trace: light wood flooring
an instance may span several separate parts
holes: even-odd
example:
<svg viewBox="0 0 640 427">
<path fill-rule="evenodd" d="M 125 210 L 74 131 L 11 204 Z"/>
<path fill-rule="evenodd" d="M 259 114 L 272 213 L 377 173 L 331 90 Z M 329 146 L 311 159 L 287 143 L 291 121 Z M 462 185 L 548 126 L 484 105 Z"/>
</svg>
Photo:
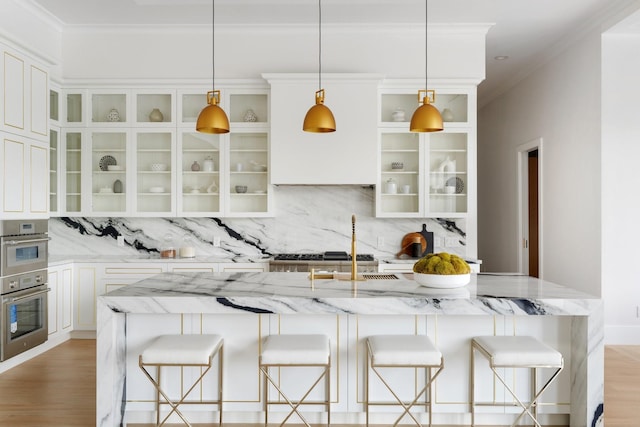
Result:
<svg viewBox="0 0 640 427">
<path fill-rule="evenodd" d="M 29 361 L 0 375 L 0 427 L 87 427 L 95 425 L 95 361 L 96 357 L 95 340 L 74 340 L 66 342 Z M 605 351 L 605 426 L 610 427 L 629 427 L 638 425 L 638 408 L 640 408 L 640 346 L 606 346 Z"/>
</svg>

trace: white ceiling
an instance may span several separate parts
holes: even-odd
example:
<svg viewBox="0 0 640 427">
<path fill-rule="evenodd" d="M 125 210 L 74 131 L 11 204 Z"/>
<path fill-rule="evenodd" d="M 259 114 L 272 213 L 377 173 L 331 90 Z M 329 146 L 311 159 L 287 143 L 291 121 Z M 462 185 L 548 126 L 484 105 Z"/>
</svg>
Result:
<svg viewBox="0 0 640 427">
<path fill-rule="evenodd" d="M 640 7 L 639 0 L 430 0 L 429 5 L 429 23 L 494 23 L 487 36 L 487 78 L 479 87 L 479 104 L 483 104 L 498 94 L 589 28 L 600 26 L 609 19 Z M 211 25 L 211 0 L 27 0 L 54 16 L 61 26 L 163 25 Z M 234 24 L 317 24 L 317 0 L 216 0 L 216 22 Z M 415 24 L 424 23 L 424 0 L 322 0 L 322 22 L 328 24 L 370 23 Z M 640 25 L 626 23 L 627 27 L 640 32 Z M 495 56 L 509 56 L 507 60 L 495 60 Z"/>
</svg>

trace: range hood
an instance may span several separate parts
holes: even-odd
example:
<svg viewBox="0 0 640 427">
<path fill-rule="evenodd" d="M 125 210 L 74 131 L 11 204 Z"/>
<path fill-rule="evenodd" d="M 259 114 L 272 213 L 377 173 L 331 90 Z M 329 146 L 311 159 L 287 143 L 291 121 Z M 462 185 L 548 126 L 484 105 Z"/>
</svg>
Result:
<svg viewBox="0 0 640 427">
<path fill-rule="evenodd" d="M 336 120 L 336 131 L 331 133 L 310 133 L 302 131 L 302 124 L 306 113 L 315 101 L 315 92 L 318 88 L 318 74 L 303 74 L 263 74 L 263 78 L 271 84 L 270 107 L 271 133 L 270 144 L 270 178 L 272 184 L 307 185 L 342 185 L 346 184 L 373 185 L 377 184 L 377 131 L 378 87 L 384 76 L 369 74 L 322 74 L 322 85 L 325 90 L 325 103 L 332 111 Z"/>
</svg>

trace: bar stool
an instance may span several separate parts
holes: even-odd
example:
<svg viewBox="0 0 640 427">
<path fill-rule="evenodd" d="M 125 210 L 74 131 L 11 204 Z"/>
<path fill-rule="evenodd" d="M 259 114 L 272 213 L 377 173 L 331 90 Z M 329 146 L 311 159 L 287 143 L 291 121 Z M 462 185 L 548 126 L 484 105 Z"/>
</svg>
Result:
<svg viewBox="0 0 640 427">
<path fill-rule="evenodd" d="M 310 425 L 298 410 L 300 405 L 324 405 L 327 413 L 327 425 L 330 425 L 330 370 L 331 362 L 330 339 L 324 335 L 271 335 L 266 338 L 260 354 L 259 367 L 264 377 L 263 392 L 263 397 L 266 427 L 268 422 L 268 411 L 269 405 L 280 404 L 287 404 L 292 408 L 279 426 L 283 426 L 294 413 L 298 415 L 306 426 L 310 427 Z M 308 389 L 300 399 L 296 400 L 289 399 L 274 379 L 269 374 L 270 367 L 322 367 L 322 373 Z M 325 398 L 321 401 L 309 401 L 305 400 L 324 377 Z M 272 384 L 285 401 L 269 400 L 268 382 Z"/>
<path fill-rule="evenodd" d="M 482 336 L 472 338 L 470 379 L 471 425 L 475 427 L 475 406 L 507 406 L 512 404 L 503 404 L 491 402 L 476 402 L 474 385 L 475 367 L 475 355 L 476 351 L 483 356 L 488 359 L 490 367 L 494 374 L 514 398 L 522 409 L 522 411 L 511 426 L 515 426 L 525 414 L 529 415 L 535 426 L 540 427 L 538 420 L 537 402 L 541 395 L 557 377 L 564 367 L 564 361 L 561 353 L 533 337 L 527 336 Z M 526 368 L 531 369 L 531 400 L 527 403 L 523 403 L 501 375 L 497 372 L 496 368 Z M 537 382 L 537 368 L 549 368 L 555 370 L 547 382 L 538 391 Z"/>
<path fill-rule="evenodd" d="M 398 417 L 393 425 L 397 425 L 405 415 L 409 415 L 418 427 L 422 425 L 409 410 L 425 395 L 425 404 L 429 414 L 429 426 L 432 426 L 432 401 L 431 386 L 444 367 L 442 354 L 427 336 L 419 335 L 376 335 L 367 338 L 366 399 L 365 403 L 366 415 L 366 425 L 369 426 L 369 405 L 399 405 L 403 407 L 403 413 Z M 426 377 L 424 386 L 410 402 L 402 400 L 383 377 L 377 368 L 424 368 Z M 374 372 L 398 402 L 370 402 L 369 370 Z M 433 375 L 433 369 L 437 370 Z M 427 389 L 429 391 L 427 399 Z"/>
<path fill-rule="evenodd" d="M 139 366 L 154 386 L 156 390 L 156 426 L 162 426 L 174 412 L 181 418 L 186 425 L 191 426 L 189 422 L 177 407 L 183 404 L 217 404 L 219 412 L 219 426 L 222 426 L 222 389 L 223 367 L 223 339 L 217 335 L 163 335 L 154 339 L 149 346 L 145 348 L 139 356 Z M 188 366 L 205 368 L 189 389 L 176 401 L 172 400 L 161 387 L 161 367 L 190 367 Z M 213 365 L 213 360 L 218 355 L 218 400 L 206 400 L 189 401 L 185 400 L 194 388 L 201 383 L 204 377 Z M 170 405 L 171 410 L 160 422 L 160 407 L 163 403 Z M 150 374 L 148 367 L 156 367 L 156 379 Z"/>
</svg>

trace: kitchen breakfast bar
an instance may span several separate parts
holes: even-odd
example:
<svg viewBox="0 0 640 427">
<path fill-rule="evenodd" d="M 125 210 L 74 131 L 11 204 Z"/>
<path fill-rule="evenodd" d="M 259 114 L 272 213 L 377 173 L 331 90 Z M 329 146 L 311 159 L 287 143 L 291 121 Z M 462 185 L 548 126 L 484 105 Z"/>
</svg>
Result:
<svg viewBox="0 0 640 427">
<path fill-rule="evenodd" d="M 444 369 L 434 385 L 433 424 L 470 425 L 469 404 L 470 338 L 479 335 L 531 335 L 559 350 L 564 356 L 565 368 L 555 385 L 544 393 L 539 412 L 550 423 L 575 427 L 595 426 L 602 422 L 604 379 L 603 309 L 601 299 L 564 286 L 526 276 L 473 274 L 469 285 L 451 290 L 429 288 L 418 285 L 409 274 L 370 276 L 366 280 L 318 279 L 311 281 L 308 273 L 163 273 L 100 296 L 97 303 L 97 426 L 117 426 L 154 420 L 153 388 L 138 368 L 138 354 L 153 337 L 163 334 L 219 334 L 224 340 L 224 423 L 262 423 L 261 382 L 258 367 L 258 355 L 263 337 L 272 334 L 323 333 L 331 338 L 331 380 L 332 422 L 340 424 L 364 424 L 363 401 L 365 359 L 363 343 L 367 336 L 375 334 L 427 334 L 443 353 Z M 488 400 L 509 402 L 502 388 L 493 381 L 488 366 L 476 368 L 482 380 L 476 382 L 476 393 Z M 510 425 L 518 408 L 506 407 L 482 409 L 476 418 L 480 424 Z M 386 423 L 398 408 L 384 408 L 372 414 L 371 423 Z M 399 374 L 396 380 L 411 389 L 423 379 L 413 371 L 408 377 Z M 281 372 L 281 386 L 296 389 L 300 377 Z M 525 390 L 529 377 L 515 372 L 507 376 L 517 387 Z M 210 412 L 194 410 L 195 422 L 203 422 L 198 418 L 214 420 Z M 178 390 L 188 371 L 174 377 L 166 376 Z M 215 392 L 205 386 L 197 391 L 202 399 Z M 275 421 L 280 412 L 271 411 Z"/>
</svg>

